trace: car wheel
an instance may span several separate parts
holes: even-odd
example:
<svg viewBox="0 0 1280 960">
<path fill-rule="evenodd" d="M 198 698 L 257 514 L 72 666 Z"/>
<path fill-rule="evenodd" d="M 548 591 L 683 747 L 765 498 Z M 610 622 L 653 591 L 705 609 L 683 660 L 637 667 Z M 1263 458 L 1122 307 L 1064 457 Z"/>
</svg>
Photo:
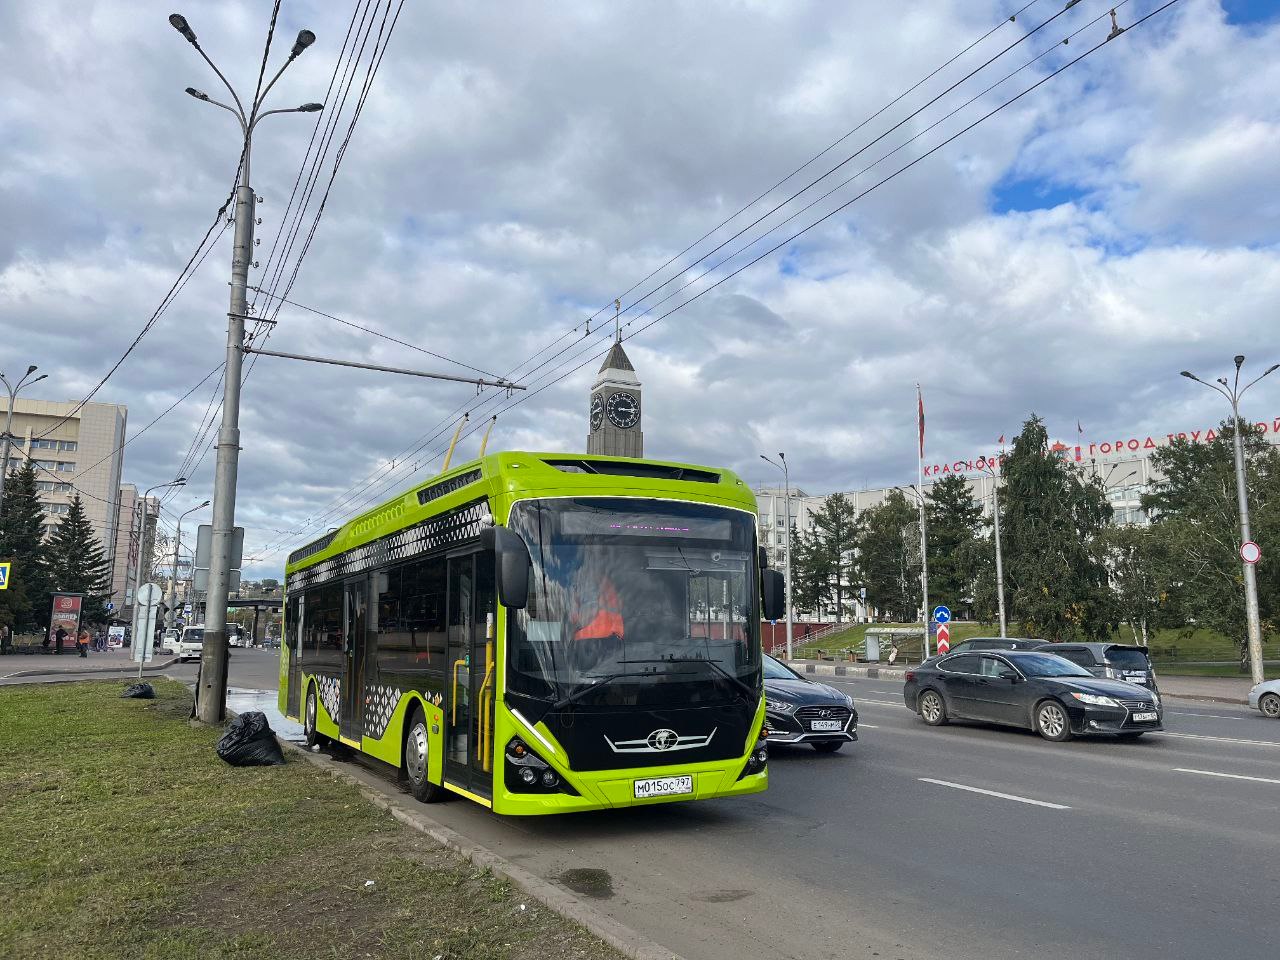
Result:
<svg viewBox="0 0 1280 960">
<path fill-rule="evenodd" d="M 1069 740 L 1072 736 L 1069 719 L 1064 707 L 1057 700 L 1047 700 L 1040 704 L 1036 712 L 1036 730 L 1044 739 L 1057 742 Z"/>
<path fill-rule="evenodd" d="M 1259 701 L 1259 708 L 1263 715 L 1272 719 L 1280 719 L 1280 695 L 1272 693 L 1267 693 L 1262 696 Z"/>
<path fill-rule="evenodd" d="M 943 699 L 936 691 L 927 690 L 919 697 L 918 708 L 920 715 L 926 724 L 936 726 L 946 724 L 948 719 Z"/>
<path fill-rule="evenodd" d="M 812 743 L 813 748 L 820 753 L 833 753 L 839 751 L 843 746 L 845 741 L 824 741 L 822 742 L 816 742 Z"/>
<path fill-rule="evenodd" d="M 442 787 L 431 782 L 429 776 L 429 737 L 425 718 L 420 709 L 416 708 L 411 713 L 408 728 L 405 735 L 403 769 L 410 793 L 420 802 L 431 803 L 443 799 L 445 792 Z"/>
<path fill-rule="evenodd" d="M 305 706 L 304 717 L 304 727 L 305 741 L 308 747 L 324 746 L 330 742 L 330 738 L 319 734 L 317 728 L 317 700 L 314 685 L 308 689 Z"/>
</svg>

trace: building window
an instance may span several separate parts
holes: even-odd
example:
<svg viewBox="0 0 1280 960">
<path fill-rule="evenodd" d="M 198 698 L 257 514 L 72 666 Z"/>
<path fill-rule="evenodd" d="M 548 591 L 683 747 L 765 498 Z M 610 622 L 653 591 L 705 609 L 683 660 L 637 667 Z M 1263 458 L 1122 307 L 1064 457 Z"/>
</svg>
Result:
<svg viewBox="0 0 1280 960">
<path fill-rule="evenodd" d="M 32 449 L 57 450 L 59 442 L 55 440 L 39 439 L 33 439 L 30 445 Z"/>
<path fill-rule="evenodd" d="M 55 470 L 58 465 L 56 461 L 42 460 L 34 460 L 33 462 L 36 468 L 51 471 Z"/>
<path fill-rule="evenodd" d="M 76 464 L 73 462 L 65 462 L 61 461 L 57 463 L 56 470 L 58 472 L 74 472 L 76 468 Z"/>
<path fill-rule="evenodd" d="M 70 505 L 66 504 L 44 504 L 46 512 L 52 515 L 64 515 L 70 512 Z"/>
<path fill-rule="evenodd" d="M 78 450 L 78 441 L 58 441 L 58 450 L 66 452 L 74 452 Z"/>
</svg>

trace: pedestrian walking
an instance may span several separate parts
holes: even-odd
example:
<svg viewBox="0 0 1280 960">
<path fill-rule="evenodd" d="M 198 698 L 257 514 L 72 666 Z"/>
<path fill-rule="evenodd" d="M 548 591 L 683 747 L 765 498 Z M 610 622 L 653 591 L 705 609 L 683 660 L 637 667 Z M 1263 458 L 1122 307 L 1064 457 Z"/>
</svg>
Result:
<svg viewBox="0 0 1280 960">
<path fill-rule="evenodd" d="M 0 655 L 5 655 L 10 653 L 10 648 L 12 645 L 12 630 L 8 624 L 2 624 L 0 627 Z"/>
<path fill-rule="evenodd" d="M 82 626 L 77 636 L 76 646 L 81 658 L 87 658 L 91 637 L 90 631 L 86 626 Z"/>
<path fill-rule="evenodd" d="M 55 648 L 55 655 L 61 655 L 63 647 L 69 634 L 63 625 L 59 624 L 54 634 Z"/>
</svg>

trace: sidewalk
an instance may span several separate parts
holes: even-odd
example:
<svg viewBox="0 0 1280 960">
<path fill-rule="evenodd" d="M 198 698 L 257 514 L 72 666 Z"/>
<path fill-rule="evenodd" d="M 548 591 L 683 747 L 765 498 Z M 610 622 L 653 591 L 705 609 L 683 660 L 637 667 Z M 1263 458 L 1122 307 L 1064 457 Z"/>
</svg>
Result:
<svg viewBox="0 0 1280 960">
<path fill-rule="evenodd" d="M 12 654 L 0 658 L 0 679 L 12 677 L 94 673 L 108 674 L 137 671 L 137 664 L 130 660 L 130 649 L 117 649 L 104 652 L 89 652 L 88 658 L 81 658 L 73 649 L 60 655 L 52 654 Z M 144 671 L 150 672 L 165 669 L 177 661 L 171 654 L 162 656 L 157 652 L 153 660 L 144 667 Z"/>
<path fill-rule="evenodd" d="M 1173 676 L 1161 673 L 1157 678 L 1161 696 L 1175 698 L 1247 705 L 1247 698 L 1253 683 L 1248 678 L 1196 677 Z M 902 681 L 905 676 L 905 668 L 802 660 L 789 661 L 790 666 L 801 674 L 816 676 L 841 676 Z"/>
</svg>

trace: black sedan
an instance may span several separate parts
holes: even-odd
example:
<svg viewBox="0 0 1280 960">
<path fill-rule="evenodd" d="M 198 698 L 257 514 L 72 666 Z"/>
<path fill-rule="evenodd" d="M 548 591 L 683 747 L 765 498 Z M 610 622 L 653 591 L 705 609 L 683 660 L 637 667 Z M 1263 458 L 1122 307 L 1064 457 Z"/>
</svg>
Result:
<svg viewBox="0 0 1280 960">
<path fill-rule="evenodd" d="M 766 702 L 766 725 L 769 744 L 809 743 L 819 752 L 836 752 L 847 742 L 857 740 L 858 715 L 851 697 L 829 686 L 806 679 L 775 659 L 765 655 L 763 667 Z"/>
<path fill-rule="evenodd" d="M 1082 734 L 1111 734 L 1124 739 L 1135 739 L 1147 731 L 1162 730 L 1162 709 L 1158 695 L 1142 686 L 1120 681 L 1097 678 L 1074 663 L 1048 652 L 1003 651 L 951 654 L 907 671 L 904 689 L 905 705 L 917 712 L 928 725 L 939 726 L 953 719 L 968 719 L 1017 726 L 1034 730 L 1046 739 L 1060 742 Z"/>
</svg>

